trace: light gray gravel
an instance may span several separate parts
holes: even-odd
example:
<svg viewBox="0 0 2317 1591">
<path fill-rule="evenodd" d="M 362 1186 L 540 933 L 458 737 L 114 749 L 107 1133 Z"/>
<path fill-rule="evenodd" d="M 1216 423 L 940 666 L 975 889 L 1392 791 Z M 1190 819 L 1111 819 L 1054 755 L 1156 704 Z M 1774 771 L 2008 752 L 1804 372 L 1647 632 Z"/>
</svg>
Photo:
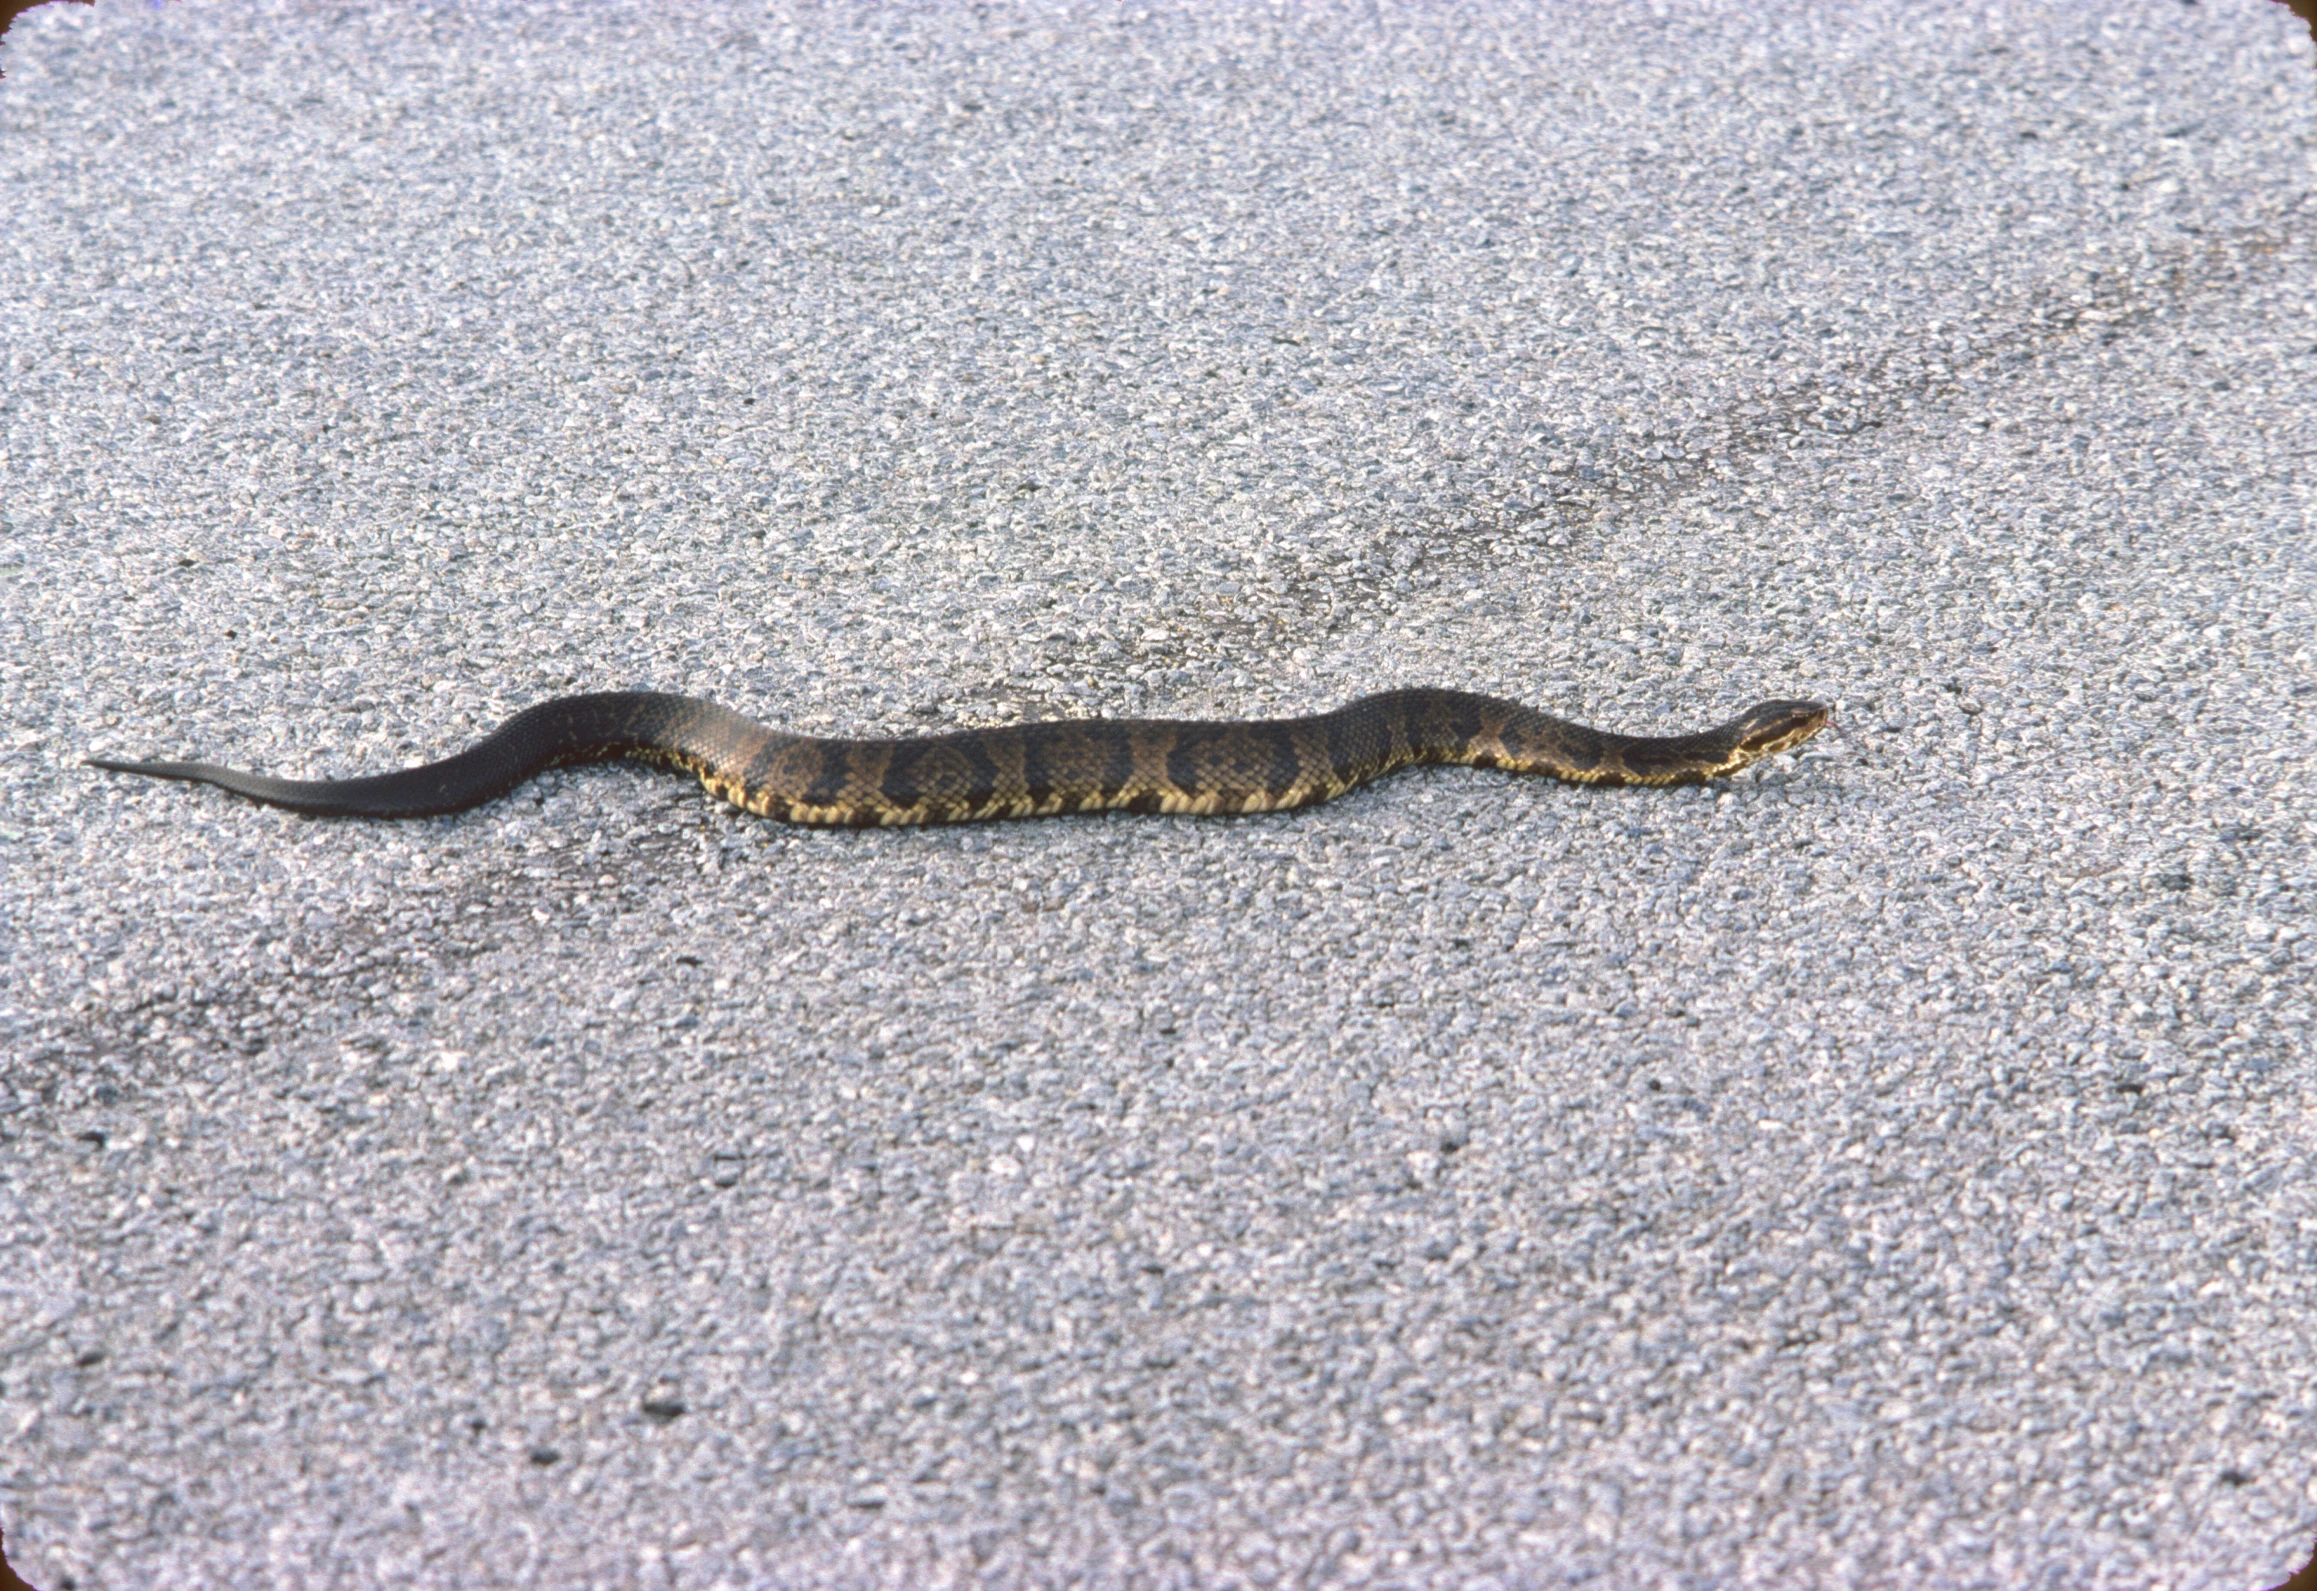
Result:
<svg viewBox="0 0 2317 1591">
<path fill-rule="evenodd" d="M 1267 9 L 107 5 L 33 12 L 0 51 L 0 1526 L 38 1587 L 1555 1586 L 2259 1587 L 2286 1577 L 2317 1532 L 2317 1122 L 2312 1106 L 2317 85 L 2305 30 L 2273 3 Z M 1123 817 L 917 833 L 815 834 L 745 818 L 648 769 L 572 770 L 470 816 L 393 825 L 303 821 L 211 792 L 92 774 L 84 754 L 190 754 L 287 773 L 372 771 L 439 754 L 565 687 L 684 689 L 792 726 L 870 733 L 1088 712 L 1256 714 L 1418 681 L 1491 689 L 1618 728 L 1694 726 L 1769 693 L 1839 697 L 1844 731 L 1726 790 L 1598 793 L 1454 769 L 1406 775 L 1315 811 L 1230 822 Z"/>
</svg>

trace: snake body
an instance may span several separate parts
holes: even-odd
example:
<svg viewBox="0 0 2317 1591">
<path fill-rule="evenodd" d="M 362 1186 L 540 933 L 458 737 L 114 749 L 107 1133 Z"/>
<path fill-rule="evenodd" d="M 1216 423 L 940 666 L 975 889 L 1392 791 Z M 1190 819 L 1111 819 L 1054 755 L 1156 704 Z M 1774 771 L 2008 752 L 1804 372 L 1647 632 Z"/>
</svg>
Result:
<svg viewBox="0 0 2317 1591">
<path fill-rule="evenodd" d="M 1597 785 L 1673 785 L 1721 777 L 1808 740 L 1831 719 L 1831 706 L 1808 700 L 1769 700 L 1706 732 L 1652 739 L 1603 732 L 1488 696 L 1441 689 L 1403 689 L 1368 696 L 1326 713 L 1282 720 L 1214 721 L 1103 719 L 1052 721 L 893 739 L 822 738 L 785 733 L 701 699 L 653 692 L 596 693 L 555 698 L 525 710 L 469 749 L 442 761 L 378 776 L 316 781 L 271 778 L 198 762 L 89 760 L 111 771 L 207 783 L 263 803 L 311 814 L 395 818 L 455 813 L 491 800 L 548 767 L 625 758 L 695 771 L 711 792 L 751 812 L 797 823 L 856 827 L 961 822 L 1107 810 L 1200 814 L 1260 813 L 1322 802 L 1396 769 L 1420 763 L 1473 764 Z"/>
</svg>

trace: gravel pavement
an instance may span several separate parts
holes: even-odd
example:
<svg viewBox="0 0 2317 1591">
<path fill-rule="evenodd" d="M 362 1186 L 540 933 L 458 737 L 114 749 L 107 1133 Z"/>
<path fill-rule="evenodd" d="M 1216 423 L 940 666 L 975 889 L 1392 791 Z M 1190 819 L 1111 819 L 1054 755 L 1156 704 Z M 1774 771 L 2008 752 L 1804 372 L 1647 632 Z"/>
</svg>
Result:
<svg viewBox="0 0 2317 1591">
<path fill-rule="evenodd" d="M 2317 860 L 2317 76 L 2305 27 L 2268 2 L 1274 8 L 107 4 L 29 13 L 0 60 L 0 1513 L 13 1563 L 37 1587 L 2259 1587 L 2286 1578 L 2317 1533 Z M 1842 731 L 1720 789 L 1598 792 L 1462 769 L 1410 772 L 1316 810 L 1231 821 L 1122 816 L 918 832 L 814 833 L 745 817 L 662 771 L 570 769 L 466 816 L 393 824 L 304 820 L 205 790 L 92 773 L 84 755 L 192 755 L 280 773 L 343 775 L 439 756 L 551 692 L 641 686 L 698 693 L 787 726 L 863 735 L 1087 713 L 1259 716 L 1409 682 L 1487 689 L 1617 729 L 1691 728 L 1768 694 L 1838 698 Z"/>
</svg>

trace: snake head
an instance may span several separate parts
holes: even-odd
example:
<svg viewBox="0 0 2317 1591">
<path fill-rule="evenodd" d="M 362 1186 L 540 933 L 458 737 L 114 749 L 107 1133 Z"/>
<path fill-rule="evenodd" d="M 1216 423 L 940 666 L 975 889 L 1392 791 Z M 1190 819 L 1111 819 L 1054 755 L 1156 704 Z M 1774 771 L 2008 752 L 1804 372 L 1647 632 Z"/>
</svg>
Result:
<svg viewBox="0 0 2317 1591">
<path fill-rule="evenodd" d="M 1770 700 L 1747 709 L 1730 727 L 1739 767 L 1803 744 L 1831 722 L 1835 713 L 1832 704 L 1811 700 Z"/>
</svg>

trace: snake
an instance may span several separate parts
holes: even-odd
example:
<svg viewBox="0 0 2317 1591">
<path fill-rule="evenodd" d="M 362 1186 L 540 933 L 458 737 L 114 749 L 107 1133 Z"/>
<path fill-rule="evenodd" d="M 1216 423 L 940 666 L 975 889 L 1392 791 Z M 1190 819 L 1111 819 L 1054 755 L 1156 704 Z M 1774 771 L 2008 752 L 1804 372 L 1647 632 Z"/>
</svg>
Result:
<svg viewBox="0 0 2317 1591">
<path fill-rule="evenodd" d="M 752 813 L 807 825 L 862 827 L 954 823 L 1112 810 L 1212 815 L 1281 811 L 1326 801 L 1404 766 L 1461 763 L 1599 786 L 1670 786 L 1721 778 L 1807 741 L 1833 719 L 1831 704 L 1801 699 L 1762 701 L 1712 730 L 1651 738 L 1604 732 L 1495 697 L 1441 688 L 1386 690 L 1312 716 L 1268 720 L 1062 719 L 897 738 L 828 738 L 785 733 L 701 698 L 641 690 L 561 696 L 524 709 L 466 751 L 419 767 L 365 777 L 305 781 L 257 775 L 202 762 L 87 759 L 97 769 L 215 786 L 254 801 L 311 815 L 406 819 L 461 812 L 495 799 L 547 768 L 625 758 L 693 771 L 712 794 Z"/>
</svg>

